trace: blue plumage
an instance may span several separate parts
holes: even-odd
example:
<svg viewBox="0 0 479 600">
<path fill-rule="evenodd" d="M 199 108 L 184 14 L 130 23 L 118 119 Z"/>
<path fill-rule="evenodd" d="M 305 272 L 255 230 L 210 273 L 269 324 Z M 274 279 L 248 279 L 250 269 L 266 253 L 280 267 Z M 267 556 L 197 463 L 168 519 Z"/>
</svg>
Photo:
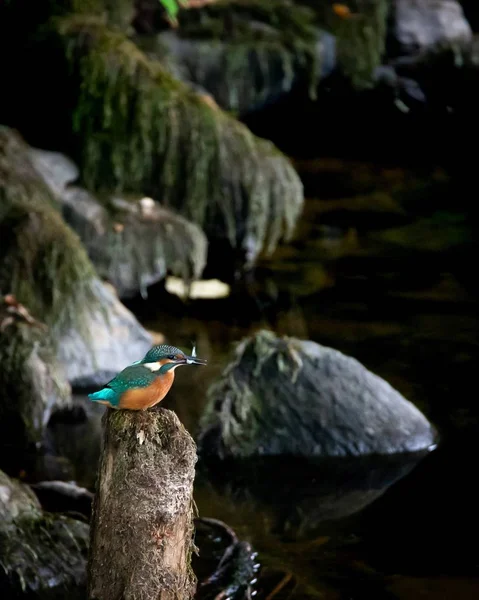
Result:
<svg viewBox="0 0 479 600">
<path fill-rule="evenodd" d="M 158 375 L 153 373 L 147 368 L 142 365 L 134 364 L 127 367 L 114 378 L 103 388 L 97 392 L 87 395 L 91 400 L 97 402 L 106 402 L 115 407 L 119 406 L 121 397 L 127 390 L 138 388 L 146 387 L 151 384 Z"/>
<path fill-rule="evenodd" d="M 107 402 L 113 406 L 118 406 L 120 399 L 117 393 L 111 388 L 106 387 L 94 393 L 88 394 L 88 396 L 92 401 L 99 402 Z"/>
</svg>

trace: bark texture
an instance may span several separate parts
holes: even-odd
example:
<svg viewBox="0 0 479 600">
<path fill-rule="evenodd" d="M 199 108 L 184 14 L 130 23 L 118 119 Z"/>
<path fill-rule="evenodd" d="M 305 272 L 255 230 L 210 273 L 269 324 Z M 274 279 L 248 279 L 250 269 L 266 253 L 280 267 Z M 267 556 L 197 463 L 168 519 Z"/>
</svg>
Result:
<svg viewBox="0 0 479 600">
<path fill-rule="evenodd" d="M 104 440 L 100 463 L 96 494 L 93 507 L 89 568 L 88 596 L 90 600 L 186 600 L 194 596 L 196 580 L 190 565 L 191 553 L 193 549 L 193 487 L 196 459 L 196 445 L 174 412 L 163 409 L 148 411 L 115 411 L 108 409 L 104 416 Z"/>
</svg>

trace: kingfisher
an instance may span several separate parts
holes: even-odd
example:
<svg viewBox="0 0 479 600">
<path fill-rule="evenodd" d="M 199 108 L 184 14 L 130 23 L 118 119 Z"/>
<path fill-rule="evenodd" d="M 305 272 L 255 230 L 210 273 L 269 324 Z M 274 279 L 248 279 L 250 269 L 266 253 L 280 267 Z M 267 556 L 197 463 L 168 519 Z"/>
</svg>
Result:
<svg viewBox="0 0 479 600">
<path fill-rule="evenodd" d="M 142 359 L 133 363 L 122 371 L 110 381 L 100 390 L 87 396 L 93 401 L 106 405 L 113 409 L 146 410 L 158 404 L 167 394 L 173 384 L 176 368 L 183 365 L 206 365 L 208 361 L 196 357 L 196 351 L 194 346 L 191 355 L 187 355 L 178 348 L 163 344 L 152 347 Z"/>
</svg>

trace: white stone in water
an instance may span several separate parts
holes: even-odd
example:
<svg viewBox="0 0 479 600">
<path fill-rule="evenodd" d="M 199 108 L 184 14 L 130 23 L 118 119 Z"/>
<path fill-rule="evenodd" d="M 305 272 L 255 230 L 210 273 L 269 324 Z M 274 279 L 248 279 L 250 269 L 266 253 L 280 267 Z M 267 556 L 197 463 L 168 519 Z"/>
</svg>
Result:
<svg viewBox="0 0 479 600">
<path fill-rule="evenodd" d="M 181 298 L 202 299 L 216 299 L 228 297 L 230 293 L 230 286 L 227 284 L 217 279 L 194 281 L 189 288 L 185 281 L 177 277 L 171 276 L 166 278 L 165 286 L 166 290 L 171 294 L 177 295 Z"/>
</svg>

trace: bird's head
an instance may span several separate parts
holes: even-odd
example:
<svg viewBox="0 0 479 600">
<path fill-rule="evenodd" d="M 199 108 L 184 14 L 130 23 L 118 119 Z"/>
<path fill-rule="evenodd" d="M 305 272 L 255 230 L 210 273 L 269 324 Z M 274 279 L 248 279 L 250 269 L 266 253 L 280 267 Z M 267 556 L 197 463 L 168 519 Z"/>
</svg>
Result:
<svg viewBox="0 0 479 600">
<path fill-rule="evenodd" d="M 191 355 L 186 354 L 178 348 L 168 345 L 161 345 L 153 346 L 139 363 L 147 366 L 153 371 L 158 371 L 163 374 L 179 366 L 196 364 L 199 365 L 207 365 L 207 360 L 196 357 L 196 353 L 194 347 Z"/>
</svg>

